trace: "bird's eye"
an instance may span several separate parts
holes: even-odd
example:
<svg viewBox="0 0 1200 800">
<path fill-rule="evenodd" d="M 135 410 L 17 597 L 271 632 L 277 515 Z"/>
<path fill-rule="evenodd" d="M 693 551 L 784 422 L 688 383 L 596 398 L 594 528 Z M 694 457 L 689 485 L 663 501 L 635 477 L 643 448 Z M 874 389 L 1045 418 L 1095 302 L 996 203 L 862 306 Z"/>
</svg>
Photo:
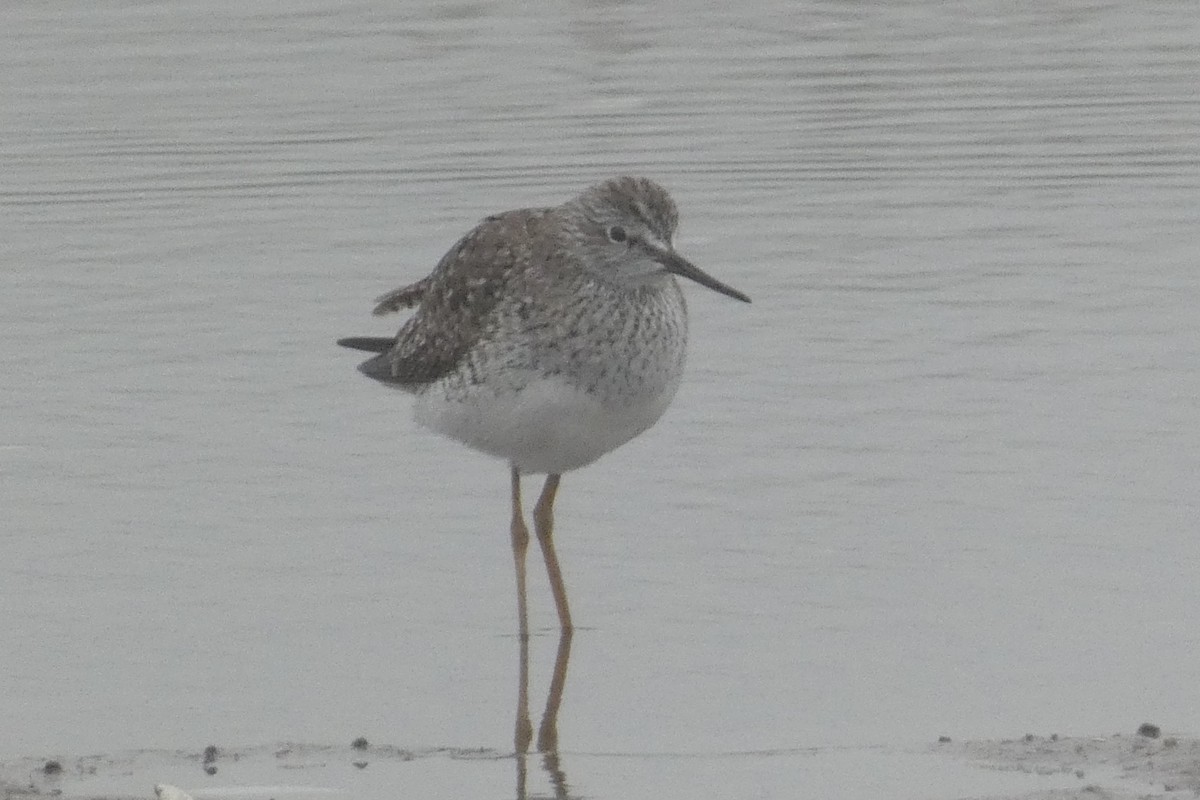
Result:
<svg viewBox="0 0 1200 800">
<path fill-rule="evenodd" d="M 618 225 L 615 225 L 608 228 L 607 235 L 611 241 L 617 243 L 625 242 L 627 239 L 627 234 L 624 228 Z"/>
</svg>

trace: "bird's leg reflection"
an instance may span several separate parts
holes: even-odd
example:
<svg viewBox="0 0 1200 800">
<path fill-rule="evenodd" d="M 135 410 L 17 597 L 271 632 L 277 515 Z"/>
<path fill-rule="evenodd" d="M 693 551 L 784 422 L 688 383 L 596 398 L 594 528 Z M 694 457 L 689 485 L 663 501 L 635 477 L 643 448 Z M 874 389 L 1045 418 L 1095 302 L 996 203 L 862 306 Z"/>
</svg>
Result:
<svg viewBox="0 0 1200 800">
<path fill-rule="evenodd" d="M 515 754 L 517 769 L 517 784 L 516 795 L 518 800 L 526 800 L 526 783 L 527 773 L 526 756 L 532 737 L 532 728 L 528 707 L 528 671 L 529 639 L 527 635 L 519 636 L 518 700 L 514 738 Z"/>
<path fill-rule="evenodd" d="M 546 752 L 543 757 L 543 766 L 547 773 L 554 792 L 555 800 L 570 800 L 570 797 L 565 775 L 560 765 L 558 752 Z"/>
<path fill-rule="evenodd" d="M 537 746 L 539 752 L 557 755 L 558 739 L 557 719 L 564 689 L 573 633 L 571 629 L 561 630 L 554 670 L 538 735 Z"/>
<path fill-rule="evenodd" d="M 567 783 L 558 752 L 558 736 L 557 719 L 564 691 L 573 633 L 570 629 L 561 630 L 554 669 L 538 734 L 537 751 L 543 753 L 543 766 L 549 778 L 556 800 L 567 800 L 569 796 Z M 528 661 L 529 655 L 528 636 L 520 638 L 520 651 L 518 705 L 517 715 L 518 729 L 516 757 L 517 763 L 517 800 L 526 800 L 527 755 L 532 733 L 531 729 L 521 738 L 521 720 L 529 727 L 528 696 Z"/>
<path fill-rule="evenodd" d="M 528 657 L 529 643 L 528 636 L 521 636 L 520 641 L 520 651 L 518 701 L 514 733 L 514 742 L 515 752 L 520 756 L 527 752 L 532 738 L 532 726 L 528 708 Z"/>
</svg>

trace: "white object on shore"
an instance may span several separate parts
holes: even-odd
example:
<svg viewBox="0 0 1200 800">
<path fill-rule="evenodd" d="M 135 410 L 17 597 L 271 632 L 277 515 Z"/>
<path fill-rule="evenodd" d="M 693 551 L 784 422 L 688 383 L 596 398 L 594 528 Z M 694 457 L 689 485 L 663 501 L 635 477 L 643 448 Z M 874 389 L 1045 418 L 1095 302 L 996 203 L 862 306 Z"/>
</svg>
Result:
<svg viewBox="0 0 1200 800">
<path fill-rule="evenodd" d="M 154 791 L 159 800 L 193 800 L 192 796 L 175 786 L 167 784 L 155 784 Z"/>
</svg>

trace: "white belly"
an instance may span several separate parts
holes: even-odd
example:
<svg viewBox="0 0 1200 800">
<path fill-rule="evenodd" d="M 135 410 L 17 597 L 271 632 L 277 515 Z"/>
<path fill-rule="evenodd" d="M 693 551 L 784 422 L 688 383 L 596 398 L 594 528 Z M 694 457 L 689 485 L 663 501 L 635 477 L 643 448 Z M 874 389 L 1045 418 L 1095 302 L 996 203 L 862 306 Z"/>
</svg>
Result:
<svg viewBox="0 0 1200 800">
<path fill-rule="evenodd" d="M 502 386 L 500 393 L 486 385 L 473 386 L 468 392 L 449 395 L 434 385 L 417 397 L 415 413 L 417 422 L 474 448 L 511 462 L 522 472 L 559 474 L 586 466 L 649 428 L 661 417 L 673 398 L 679 382 L 677 373 L 651 393 L 605 401 L 572 385 L 557 376 L 537 376 L 517 390 Z"/>
</svg>

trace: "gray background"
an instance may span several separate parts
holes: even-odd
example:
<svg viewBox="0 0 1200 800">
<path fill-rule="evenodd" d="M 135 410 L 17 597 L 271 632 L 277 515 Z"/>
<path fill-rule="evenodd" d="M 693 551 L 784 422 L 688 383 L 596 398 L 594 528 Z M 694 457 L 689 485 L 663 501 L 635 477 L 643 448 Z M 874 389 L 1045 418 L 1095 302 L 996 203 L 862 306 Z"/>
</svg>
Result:
<svg viewBox="0 0 1200 800">
<path fill-rule="evenodd" d="M 755 298 L 748 307 L 693 286 L 690 371 L 672 410 L 644 437 L 562 482 L 558 543 L 578 626 L 559 730 L 565 770 L 586 797 L 787 796 L 804 748 L 867 748 L 959 737 L 1126 730 L 1149 718 L 1179 731 L 1200 731 L 1198 472 L 1200 465 L 1200 12 L 1193 2 L 752 3 L 568 3 L 106 2 L 7 2 L 0 11 L 0 315 L 5 335 L 0 372 L 0 757 L 294 741 L 344 744 L 357 735 L 406 747 L 511 749 L 517 654 L 505 466 L 414 427 L 408 400 L 359 377 L 338 335 L 392 333 L 399 321 L 368 316 L 375 295 L 425 275 L 458 235 L 492 210 L 560 202 L 599 178 L 642 173 L 669 186 L 681 208 L 680 252 Z M 436 759 L 402 788 L 427 796 L 508 796 L 511 785 Z M 556 640 L 553 606 L 539 569 L 531 569 L 532 696 L 544 694 Z M 893 798 L 932 784 L 885 760 L 858 778 Z"/>
</svg>

